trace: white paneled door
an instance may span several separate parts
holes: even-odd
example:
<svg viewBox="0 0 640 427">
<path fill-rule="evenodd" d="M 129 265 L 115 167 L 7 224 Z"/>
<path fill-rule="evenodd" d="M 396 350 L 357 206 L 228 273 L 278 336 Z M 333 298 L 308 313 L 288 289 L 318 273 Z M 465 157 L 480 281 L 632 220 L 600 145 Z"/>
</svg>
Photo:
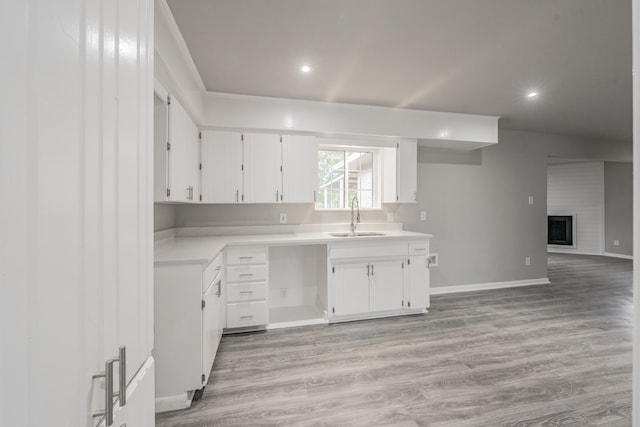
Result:
<svg viewBox="0 0 640 427">
<path fill-rule="evenodd" d="M 84 426 L 109 425 L 103 415 L 93 416 L 110 407 L 115 409 L 112 425 L 153 426 L 154 362 L 150 352 L 153 346 L 153 213 L 152 196 L 153 0 L 78 0 L 74 2 L 55 0 L 6 0 L 0 15 L 0 33 L 5 44 L 6 61 L 0 69 L 0 87 L 3 98 L 0 114 L 0 182 L 2 241 L 0 259 L 0 426 Z M 126 347 L 126 361 L 113 362 L 113 389 L 117 395 L 123 366 L 122 384 L 126 384 L 126 403 L 106 397 L 104 372 L 107 361 L 118 356 L 120 347 Z"/>
</svg>

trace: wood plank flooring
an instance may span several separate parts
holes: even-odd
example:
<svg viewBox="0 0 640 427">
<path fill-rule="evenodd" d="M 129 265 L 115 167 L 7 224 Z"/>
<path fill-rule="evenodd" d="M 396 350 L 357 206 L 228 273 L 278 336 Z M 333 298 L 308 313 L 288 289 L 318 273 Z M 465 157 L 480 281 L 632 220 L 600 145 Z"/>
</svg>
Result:
<svg viewBox="0 0 640 427">
<path fill-rule="evenodd" d="M 321 325 L 223 337 L 209 382 L 201 398 L 188 410 L 157 415 L 157 427 L 181 426 L 190 427 L 249 425 L 406 426 L 631 426 L 632 318 L 632 261 L 611 258 L 554 254 L 549 256 L 550 285 L 433 296 L 430 314 L 330 325 Z"/>
</svg>

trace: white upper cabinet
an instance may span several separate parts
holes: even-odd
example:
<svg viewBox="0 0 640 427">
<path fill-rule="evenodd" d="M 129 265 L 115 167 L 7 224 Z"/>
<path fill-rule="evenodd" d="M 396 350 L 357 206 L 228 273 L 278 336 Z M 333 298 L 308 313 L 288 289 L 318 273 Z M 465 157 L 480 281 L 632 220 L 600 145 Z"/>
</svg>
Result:
<svg viewBox="0 0 640 427">
<path fill-rule="evenodd" d="M 154 117 L 155 171 L 154 175 L 155 181 L 155 201 L 194 202 L 198 202 L 200 197 L 200 176 L 199 171 L 200 163 L 199 132 L 197 127 L 184 108 L 175 98 L 167 97 L 165 106 L 157 97 L 154 106 Z"/>
<path fill-rule="evenodd" d="M 243 133 L 244 197 L 244 203 L 276 203 L 281 201 L 282 193 L 282 173 L 281 136 L 274 134 Z"/>
<path fill-rule="evenodd" d="M 417 141 L 404 141 L 399 144 L 397 150 L 397 177 L 398 181 L 397 190 L 397 202 L 402 203 L 411 203 L 416 202 L 417 198 Z"/>
<path fill-rule="evenodd" d="M 284 135 L 282 138 L 282 163 L 283 167 L 282 176 L 282 202 L 287 203 L 311 203 L 315 202 L 315 193 L 317 188 L 318 160 L 317 144 L 314 136 Z"/>
<path fill-rule="evenodd" d="M 399 142 L 395 148 L 385 148 L 382 150 L 383 154 L 383 203 L 414 203 L 417 199 L 417 140 Z"/>
<path fill-rule="evenodd" d="M 243 152 L 242 134 L 238 132 L 214 131 L 202 131 L 202 179 L 203 203 L 238 203 L 243 201 L 243 174 L 242 170 Z"/>
</svg>

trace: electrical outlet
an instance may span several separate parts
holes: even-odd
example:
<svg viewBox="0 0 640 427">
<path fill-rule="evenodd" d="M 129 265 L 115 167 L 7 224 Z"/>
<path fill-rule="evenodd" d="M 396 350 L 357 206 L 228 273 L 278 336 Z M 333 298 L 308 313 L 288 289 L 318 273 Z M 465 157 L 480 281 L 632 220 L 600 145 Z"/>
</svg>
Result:
<svg viewBox="0 0 640 427">
<path fill-rule="evenodd" d="M 426 211 L 421 211 L 420 214 L 420 220 L 422 221 L 426 221 Z"/>
<path fill-rule="evenodd" d="M 614 240 L 613 242 L 613 246 L 619 246 L 620 244 L 619 240 Z"/>
<path fill-rule="evenodd" d="M 533 196 L 529 196 L 528 199 L 528 203 L 529 205 L 533 205 L 534 203 L 534 201 Z"/>
<path fill-rule="evenodd" d="M 388 212 L 390 213 L 387 213 L 387 222 L 392 223 L 394 220 L 394 214 L 392 212 Z"/>
<path fill-rule="evenodd" d="M 439 265 L 438 260 L 439 260 L 438 253 L 432 253 L 434 254 L 430 254 L 427 259 L 428 266 L 429 268 L 433 267 L 437 267 Z"/>
<path fill-rule="evenodd" d="M 287 222 L 287 214 L 285 213 L 280 213 L 279 218 L 280 224 L 286 224 Z"/>
<path fill-rule="evenodd" d="M 525 257 L 525 264 L 526 266 L 530 266 L 531 262 L 531 261 L 530 257 Z"/>
</svg>

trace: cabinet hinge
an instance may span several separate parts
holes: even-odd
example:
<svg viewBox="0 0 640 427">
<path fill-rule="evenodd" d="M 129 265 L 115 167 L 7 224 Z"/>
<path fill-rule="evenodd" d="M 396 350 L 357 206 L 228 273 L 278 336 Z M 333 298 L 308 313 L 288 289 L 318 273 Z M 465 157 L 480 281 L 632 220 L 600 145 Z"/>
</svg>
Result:
<svg viewBox="0 0 640 427">
<path fill-rule="evenodd" d="M 204 309 L 206 305 L 206 304 L 205 300 L 201 300 L 201 309 Z"/>
<path fill-rule="evenodd" d="M 408 300 L 407 305 L 410 309 L 411 305 L 410 300 L 409 302 Z"/>
<path fill-rule="evenodd" d="M 167 99 L 167 104 L 170 105 L 171 103 L 171 98 L 168 94 Z"/>
<path fill-rule="evenodd" d="M 396 198 L 397 201 L 399 201 L 399 195 L 397 195 Z"/>
<path fill-rule="evenodd" d="M 202 170 L 202 165 L 200 162 L 199 166 L 199 170 Z"/>
<path fill-rule="evenodd" d="M 408 259 L 407 262 L 408 265 L 410 265 L 410 259 Z"/>
<path fill-rule="evenodd" d="M 167 151 L 170 151 L 171 147 L 171 146 L 170 142 L 167 142 Z"/>
<path fill-rule="evenodd" d="M 336 267 L 332 266 L 332 273 L 335 273 L 335 268 Z"/>
<path fill-rule="evenodd" d="M 401 306 L 404 307 L 404 302 L 402 299 L 401 304 Z"/>
<path fill-rule="evenodd" d="M 202 374 L 201 379 L 202 383 L 206 382 L 205 381 L 205 377 L 206 378 L 204 374 Z"/>
<path fill-rule="evenodd" d="M 332 307 L 332 313 L 335 314 L 335 307 Z"/>
<path fill-rule="evenodd" d="M 202 201 L 202 196 L 200 193 L 199 197 L 199 201 Z"/>
<path fill-rule="evenodd" d="M 282 136 L 280 136 L 280 143 L 282 143 L 283 139 L 282 140 Z"/>
<path fill-rule="evenodd" d="M 404 269 L 404 262 L 401 263 L 401 268 Z"/>
<path fill-rule="evenodd" d="M 202 139 L 202 132 L 199 132 L 199 139 Z"/>
<path fill-rule="evenodd" d="M 244 166 L 242 163 L 241 167 L 241 171 L 244 171 Z"/>
<path fill-rule="evenodd" d="M 280 172 L 283 172 L 283 167 L 281 164 L 280 168 Z"/>
<path fill-rule="evenodd" d="M 241 134 L 241 141 L 244 141 L 244 136 L 245 135 Z"/>
<path fill-rule="evenodd" d="M 170 190 L 168 187 L 166 193 L 167 197 L 169 197 L 171 193 L 170 194 Z"/>
<path fill-rule="evenodd" d="M 399 143 L 397 143 L 397 149 L 399 149 Z"/>
<path fill-rule="evenodd" d="M 244 201 L 244 194 L 242 194 L 241 197 L 241 201 Z"/>
</svg>

